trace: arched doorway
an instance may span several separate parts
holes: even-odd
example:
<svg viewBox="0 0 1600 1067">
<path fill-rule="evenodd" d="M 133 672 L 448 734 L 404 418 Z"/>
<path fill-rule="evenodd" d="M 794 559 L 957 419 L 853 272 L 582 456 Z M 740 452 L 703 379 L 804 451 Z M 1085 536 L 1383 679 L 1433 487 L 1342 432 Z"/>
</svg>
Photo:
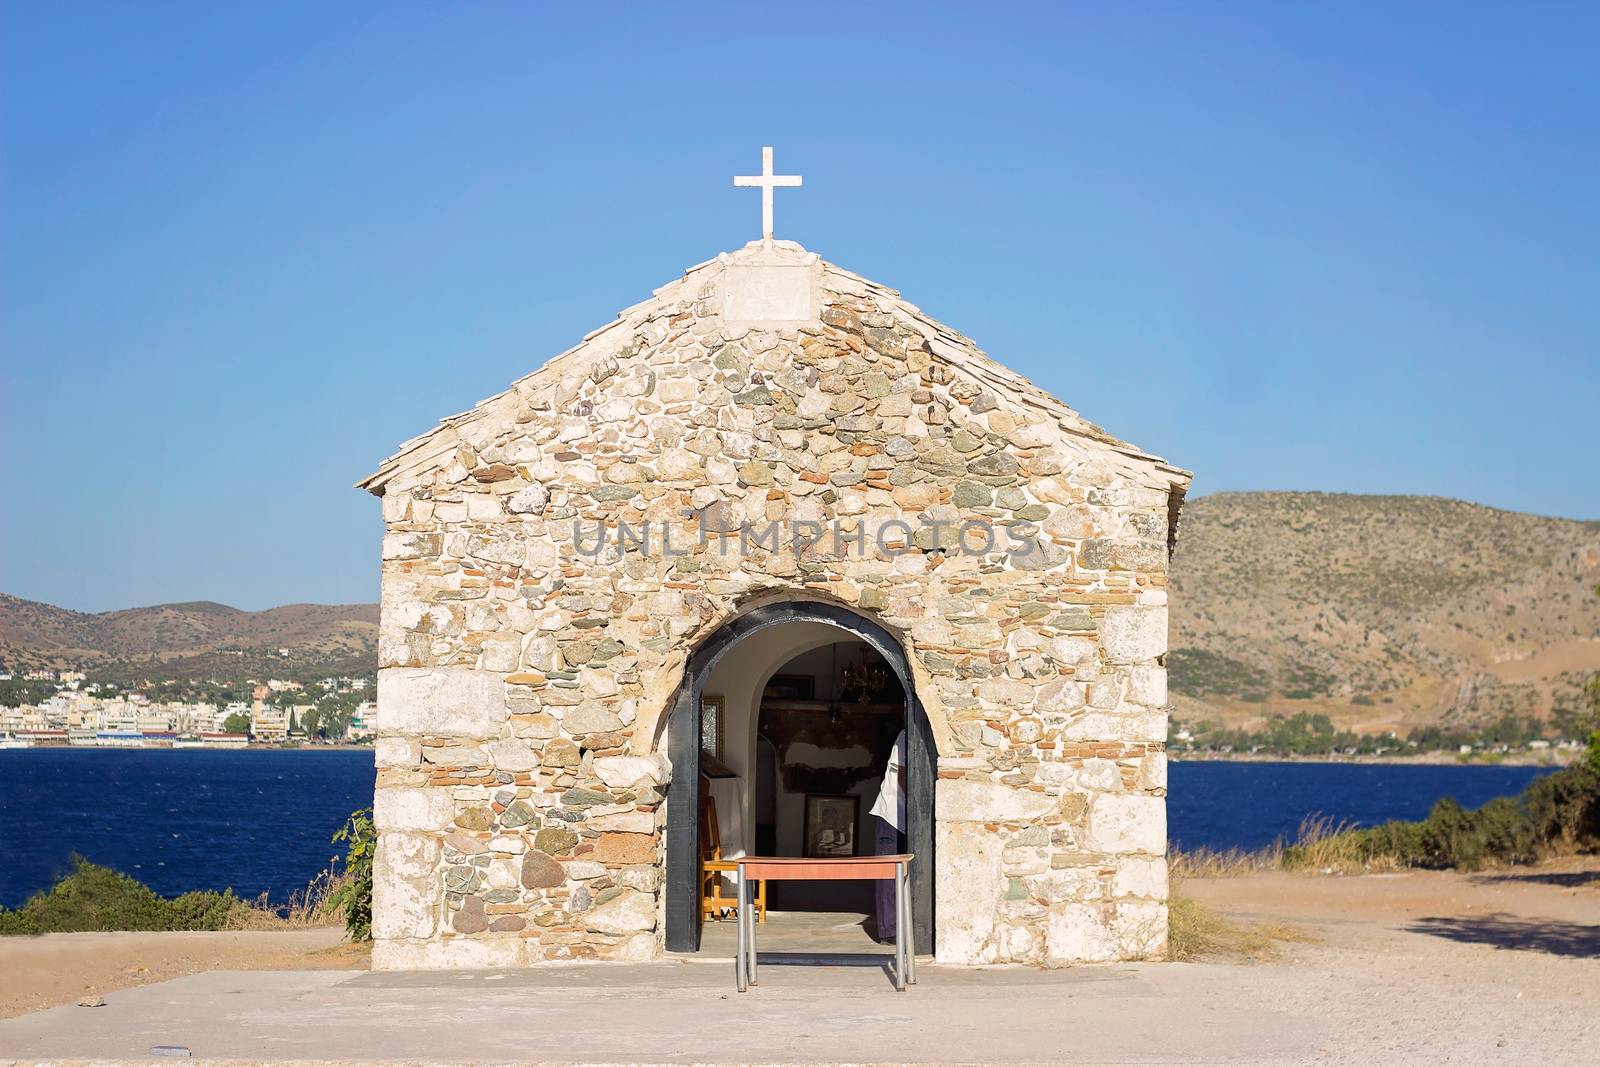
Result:
<svg viewBox="0 0 1600 1067">
<path fill-rule="evenodd" d="M 672 705 L 668 725 L 668 753 L 674 770 L 667 797 L 666 844 L 666 946 L 669 951 L 694 952 L 700 945 L 699 869 L 701 852 L 699 814 L 702 744 L 699 709 L 710 673 L 729 655 L 738 655 L 745 642 L 784 626 L 822 627 L 831 640 L 855 639 L 866 645 L 893 674 L 902 697 L 902 715 L 907 737 L 907 833 L 909 848 L 918 857 L 912 866 L 912 921 L 919 952 L 933 951 L 934 819 L 933 806 L 936 752 L 932 731 L 917 694 L 906 655 L 895 637 L 878 623 L 840 606 L 806 602 L 792 602 L 760 606 L 727 622 L 693 653 Z M 752 787 L 755 781 L 755 747 L 752 735 L 748 771 Z M 753 804 L 744 805 L 745 810 L 753 815 Z M 828 642 L 818 638 L 811 647 Z"/>
<path fill-rule="evenodd" d="M 893 670 L 870 645 L 836 628 L 808 624 L 775 628 L 767 633 L 776 638 L 793 633 L 800 646 L 775 656 L 749 715 L 756 753 L 752 812 L 738 845 L 752 855 L 793 857 L 874 855 L 877 822 L 870 816 L 877 806 L 894 742 L 905 726 L 905 694 Z M 871 917 L 862 927 L 876 932 L 874 882 L 780 882 L 769 887 L 769 908 L 782 912 L 857 913 Z M 724 658 L 707 680 L 708 693 L 735 674 L 747 648 L 756 657 L 758 638 L 742 646 L 739 655 Z M 827 635 L 826 643 L 809 648 L 817 630 Z M 730 713 L 728 728 L 736 726 Z"/>
</svg>

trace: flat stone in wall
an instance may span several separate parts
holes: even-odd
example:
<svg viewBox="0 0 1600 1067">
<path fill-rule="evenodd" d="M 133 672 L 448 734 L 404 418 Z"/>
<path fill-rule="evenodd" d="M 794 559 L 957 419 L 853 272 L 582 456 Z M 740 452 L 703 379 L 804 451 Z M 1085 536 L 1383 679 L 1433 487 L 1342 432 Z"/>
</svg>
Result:
<svg viewBox="0 0 1600 1067">
<path fill-rule="evenodd" d="M 438 925 L 438 892 L 436 880 L 441 845 L 431 836 L 404 832 L 392 828 L 380 834 L 374 858 L 373 937 L 380 941 L 399 939 L 430 939 L 436 934 Z"/>
<path fill-rule="evenodd" d="M 386 736 L 423 734 L 483 738 L 498 736 L 504 724 L 507 705 L 504 675 L 487 671 L 459 668 L 412 668 L 391 666 L 379 669 L 377 690 L 378 704 L 377 729 Z"/>
<path fill-rule="evenodd" d="M 938 912 L 937 958 L 942 962 L 965 964 L 991 963 L 1002 957 L 996 940 L 1007 883 L 1002 873 L 1002 840 L 980 823 L 936 820 L 935 848 L 938 859 L 935 875 L 935 896 Z"/>
</svg>

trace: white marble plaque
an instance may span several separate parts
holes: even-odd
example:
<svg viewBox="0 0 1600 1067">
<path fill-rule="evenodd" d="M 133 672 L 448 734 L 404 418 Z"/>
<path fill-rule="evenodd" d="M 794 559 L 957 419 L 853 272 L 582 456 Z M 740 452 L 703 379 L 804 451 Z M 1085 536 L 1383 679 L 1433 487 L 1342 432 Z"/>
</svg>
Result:
<svg viewBox="0 0 1600 1067">
<path fill-rule="evenodd" d="M 760 323 L 803 322 L 815 319 L 813 297 L 813 270 L 808 266 L 799 264 L 783 265 L 733 264 L 728 268 L 722 287 L 722 315 L 729 322 Z"/>
</svg>

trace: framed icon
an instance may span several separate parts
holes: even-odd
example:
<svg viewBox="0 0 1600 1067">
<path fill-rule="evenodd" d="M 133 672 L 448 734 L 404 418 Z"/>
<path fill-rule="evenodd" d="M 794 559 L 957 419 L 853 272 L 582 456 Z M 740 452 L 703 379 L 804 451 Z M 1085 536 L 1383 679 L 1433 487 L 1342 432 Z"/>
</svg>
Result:
<svg viewBox="0 0 1600 1067">
<path fill-rule="evenodd" d="M 857 854 L 857 832 L 860 797 L 846 796 L 807 794 L 805 800 L 804 855 L 808 857 L 849 857 Z"/>
</svg>

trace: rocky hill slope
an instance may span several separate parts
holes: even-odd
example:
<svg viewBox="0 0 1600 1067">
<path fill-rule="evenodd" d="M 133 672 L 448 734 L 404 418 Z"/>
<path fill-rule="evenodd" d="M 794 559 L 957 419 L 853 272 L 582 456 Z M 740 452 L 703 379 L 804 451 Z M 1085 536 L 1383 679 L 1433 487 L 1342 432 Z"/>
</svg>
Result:
<svg viewBox="0 0 1600 1067">
<path fill-rule="evenodd" d="M 180 603 L 87 614 L 0 594 L 0 662 L 15 672 L 40 667 L 74 667 L 117 678 L 208 677 L 232 678 L 267 673 L 369 673 L 375 668 L 378 609 L 376 604 L 338 605 L 294 604 L 253 613 L 210 602 Z"/>
<path fill-rule="evenodd" d="M 1538 517 L 1437 498 L 1299 493 L 1222 493 L 1191 500 L 1185 507 L 1173 568 L 1171 688 L 1180 720 L 1256 726 L 1275 713 L 1326 712 L 1339 727 L 1371 732 L 1425 725 L 1477 726 L 1510 712 L 1547 719 L 1579 706 L 1578 689 L 1600 666 L 1600 523 Z M 81 666 L 109 676 L 238 678 L 273 673 L 366 673 L 375 667 L 377 605 L 300 605 L 251 613 L 208 602 L 84 614 L 0 594 L 0 659 L 10 668 Z"/>
<path fill-rule="evenodd" d="M 1577 689 L 1600 665 L 1600 523 L 1537 517 L 1442 498 L 1304 493 L 1222 493 L 1196 499 L 1185 506 L 1173 567 L 1171 682 L 1180 717 L 1247 725 L 1273 714 L 1326 711 L 1339 726 L 1372 732 L 1421 725 L 1480 725 L 1508 712 L 1548 719 L 1562 708 L 1578 708 Z"/>
</svg>

